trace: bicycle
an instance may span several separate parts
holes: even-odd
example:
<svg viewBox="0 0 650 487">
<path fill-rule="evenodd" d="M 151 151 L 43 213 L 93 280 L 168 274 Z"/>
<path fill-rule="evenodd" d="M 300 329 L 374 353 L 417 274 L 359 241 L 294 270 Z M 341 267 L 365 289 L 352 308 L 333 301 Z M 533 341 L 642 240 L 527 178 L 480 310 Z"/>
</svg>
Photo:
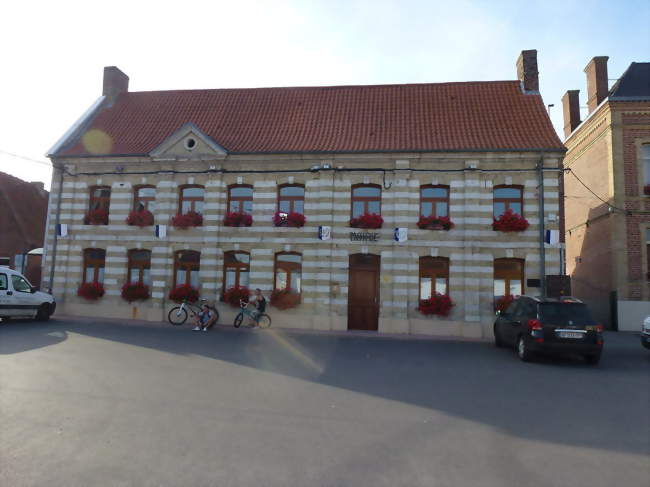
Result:
<svg viewBox="0 0 650 487">
<path fill-rule="evenodd" d="M 191 316 L 193 317 L 202 311 L 202 305 L 208 301 L 205 299 L 200 299 L 201 305 L 193 304 L 184 299 L 180 305 L 181 306 L 176 306 L 169 311 L 168 316 L 168 321 L 175 326 L 183 325 L 186 321 L 188 317 L 188 309 Z M 214 323 L 218 322 L 219 318 L 219 313 L 215 306 L 208 306 L 211 311 L 215 314 Z"/>
<path fill-rule="evenodd" d="M 271 318 L 268 314 L 264 313 L 258 313 L 256 309 L 250 310 L 249 307 L 250 303 L 246 301 L 240 300 L 240 305 L 241 311 L 237 315 L 234 320 L 233 326 L 238 329 L 241 325 L 245 314 L 247 316 L 252 320 L 255 321 L 256 325 L 262 328 L 269 328 L 271 325 Z"/>
</svg>

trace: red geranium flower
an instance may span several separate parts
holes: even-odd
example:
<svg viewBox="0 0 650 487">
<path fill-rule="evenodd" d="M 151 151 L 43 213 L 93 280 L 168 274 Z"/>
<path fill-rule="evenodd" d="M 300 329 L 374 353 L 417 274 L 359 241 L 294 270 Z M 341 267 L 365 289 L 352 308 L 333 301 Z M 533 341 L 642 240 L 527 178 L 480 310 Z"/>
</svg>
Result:
<svg viewBox="0 0 650 487">
<path fill-rule="evenodd" d="M 222 301 L 227 303 L 234 307 L 240 307 L 240 301 L 248 301 L 250 297 L 250 291 L 247 287 L 243 286 L 234 286 L 227 289 L 223 294 Z"/>
<path fill-rule="evenodd" d="M 446 316 L 450 313 L 451 309 L 455 305 L 448 295 L 437 293 L 429 299 L 421 300 L 417 309 L 424 315 L 433 315 Z"/>
<path fill-rule="evenodd" d="M 421 216 L 417 222 L 417 226 L 422 229 L 441 230 L 449 230 L 455 226 L 448 216 L 444 216 L 440 217 L 431 216 L 427 217 Z"/>
<path fill-rule="evenodd" d="M 224 223 L 225 226 L 235 227 L 250 226 L 252 225 L 252 215 L 242 212 L 229 212 L 225 214 Z"/>
<path fill-rule="evenodd" d="M 508 209 L 498 218 L 493 218 L 493 225 L 492 223 L 493 230 L 505 232 L 517 232 L 526 230 L 529 226 L 529 222 L 519 214 L 515 213 L 510 209 Z"/>
<path fill-rule="evenodd" d="M 127 282 L 122 286 L 121 293 L 122 298 L 128 302 L 132 302 L 136 300 L 145 300 L 149 298 L 150 294 L 149 287 L 141 282 L 133 283 Z"/>
<path fill-rule="evenodd" d="M 300 294 L 291 289 L 276 289 L 271 293 L 270 300 L 271 305 L 279 309 L 283 310 L 293 308 L 297 306 L 300 302 Z"/>
<path fill-rule="evenodd" d="M 145 209 L 138 211 L 131 211 L 127 217 L 126 222 L 128 225 L 141 227 L 153 225 L 154 221 L 154 215 L 149 211 Z"/>
<path fill-rule="evenodd" d="M 195 288 L 188 284 L 179 285 L 170 291 L 168 296 L 170 300 L 180 303 L 184 300 L 186 300 L 191 303 L 196 302 L 199 298 L 199 291 Z"/>
<path fill-rule="evenodd" d="M 79 287 L 77 291 L 77 295 L 86 299 L 91 300 L 97 300 L 105 294 L 105 291 L 102 284 L 97 282 L 91 282 L 87 283 L 82 283 Z"/>
<path fill-rule="evenodd" d="M 279 211 L 274 214 L 273 218 L 273 222 L 276 227 L 282 226 L 295 227 L 303 227 L 306 221 L 305 215 L 297 212 L 293 212 L 287 213 Z"/>
<path fill-rule="evenodd" d="M 381 215 L 373 213 L 364 213 L 358 217 L 350 219 L 350 226 L 354 228 L 373 229 L 378 229 L 382 227 L 384 221 Z"/>
<path fill-rule="evenodd" d="M 179 213 L 174 216 L 171 221 L 172 226 L 182 229 L 186 229 L 192 227 L 202 226 L 203 222 L 203 218 L 201 214 L 193 211 L 190 211 L 184 214 Z"/>
</svg>

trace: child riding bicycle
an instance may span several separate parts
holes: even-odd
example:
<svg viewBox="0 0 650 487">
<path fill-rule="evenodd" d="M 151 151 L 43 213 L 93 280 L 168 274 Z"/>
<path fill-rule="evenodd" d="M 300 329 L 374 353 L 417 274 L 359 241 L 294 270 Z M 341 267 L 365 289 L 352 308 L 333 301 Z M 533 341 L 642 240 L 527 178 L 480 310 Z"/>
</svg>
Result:
<svg viewBox="0 0 650 487">
<path fill-rule="evenodd" d="M 261 289 L 257 288 L 254 295 L 250 297 L 248 305 L 254 305 L 254 309 L 251 313 L 249 322 L 248 326 L 253 327 L 257 325 L 257 320 L 260 315 L 265 312 L 266 306 L 266 300 L 262 294 Z"/>
</svg>

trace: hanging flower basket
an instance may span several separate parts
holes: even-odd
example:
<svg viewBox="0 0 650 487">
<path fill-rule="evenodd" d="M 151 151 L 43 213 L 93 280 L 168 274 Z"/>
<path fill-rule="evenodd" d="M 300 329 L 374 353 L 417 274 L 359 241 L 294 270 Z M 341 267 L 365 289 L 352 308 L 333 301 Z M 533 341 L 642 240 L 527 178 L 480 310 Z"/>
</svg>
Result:
<svg viewBox="0 0 650 487">
<path fill-rule="evenodd" d="M 500 297 L 495 300 L 494 306 L 495 312 L 499 312 L 503 313 L 510 305 L 513 301 L 515 296 L 511 295 L 506 295 Z"/>
<path fill-rule="evenodd" d="M 196 212 L 191 211 L 184 214 L 179 213 L 172 217 L 171 221 L 171 225 L 177 228 L 182 229 L 186 229 L 190 227 L 197 227 L 203 225 L 203 218 L 201 214 Z"/>
<path fill-rule="evenodd" d="M 127 282 L 123 285 L 121 291 L 121 297 L 125 300 L 130 303 L 137 300 L 145 300 L 150 298 L 150 291 L 148 286 L 140 282 L 134 283 Z"/>
<path fill-rule="evenodd" d="M 371 213 L 373 214 L 366 213 L 356 218 L 352 218 L 350 221 L 350 226 L 354 228 L 373 229 L 377 229 L 381 228 L 384 221 L 380 214 Z"/>
<path fill-rule="evenodd" d="M 247 287 L 243 286 L 234 286 L 227 289 L 223 294 L 222 301 L 227 303 L 233 307 L 240 307 L 240 301 L 248 301 L 250 297 L 250 291 Z"/>
<path fill-rule="evenodd" d="M 429 315 L 448 316 L 452 308 L 455 304 L 448 295 L 447 295 L 437 293 L 429 299 L 421 300 L 417 309 L 421 313 L 424 315 Z"/>
<path fill-rule="evenodd" d="M 152 213 L 145 209 L 140 211 L 131 211 L 126 219 L 126 223 L 131 226 L 137 226 L 141 227 L 153 225 L 154 221 L 154 217 Z"/>
<path fill-rule="evenodd" d="M 174 288 L 170 291 L 168 296 L 170 300 L 180 303 L 184 300 L 186 300 L 191 303 L 196 302 L 199 298 L 199 291 L 195 288 L 188 284 L 179 285 Z"/>
<path fill-rule="evenodd" d="M 82 283 L 79 287 L 77 291 L 77 296 L 84 298 L 88 300 L 96 300 L 102 297 L 105 293 L 104 287 L 101 283 L 95 282 L 89 283 Z"/>
<path fill-rule="evenodd" d="M 281 310 L 284 310 L 296 307 L 300 304 L 300 295 L 291 289 L 284 289 L 280 290 L 276 289 L 271 293 L 270 300 L 270 304 L 275 307 Z"/>
<path fill-rule="evenodd" d="M 227 212 L 224 218 L 224 225 L 231 227 L 250 227 L 252 224 L 252 215 L 246 213 L 240 212 Z"/>
<path fill-rule="evenodd" d="M 650 184 L 648 184 L 644 186 L 644 191 L 643 189 L 644 195 L 649 195 L 650 197 Z"/>
<path fill-rule="evenodd" d="M 520 215 L 514 212 L 510 209 L 508 209 L 498 218 L 494 218 L 492 226 L 494 231 L 509 232 L 516 232 L 525 231 L 529 225 L 528 221 Z"/>
<path fill-rule="evenodd" d="M 420 229 L 437 230 L 443 230 L 447 231 L 454 227 L 455 225 L 448 216 L 438 217 L 433 216 L 425 217 L 421 216 L 418 221 L 417 225 Z"/>
<path fill-rule="evenodd" d="M 303 227 L 306 221 L 305 215 L 297 212 L 283 213 L 285 212 L 276 212 L 273 217 L 273 222 L 276 227 L 297 227 L 295 228 Z"/>
<path fill-rule="evenodd" d="M 108 225 L 108 218 L 109 214 L 107 210 L 101 209 L 96 209 L 88 211 L 84 218 L 84 224 L 89 225 Z"/>
</svg>

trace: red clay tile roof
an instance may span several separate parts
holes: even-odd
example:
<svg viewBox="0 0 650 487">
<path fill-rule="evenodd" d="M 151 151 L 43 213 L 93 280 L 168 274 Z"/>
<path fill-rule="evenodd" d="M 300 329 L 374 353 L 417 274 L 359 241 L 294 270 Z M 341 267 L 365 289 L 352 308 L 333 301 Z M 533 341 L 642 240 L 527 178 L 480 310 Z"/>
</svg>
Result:
<svg viewBox="0 0 650 487">
<path fill-rule="evenodd" d="M 281 153 L 478 150 L 565 150 L 554 130 L 540 95 L 523 94 L 518 81 L 494 81 L 429 84 L 195 90 L 122 93 L 111 107 L 104 107 L 85 130 L 98 129 L 109 135 L 112 145 L 105 155 L 147 154 L 186 123 L 192 122 L 230 153 Z M 78 136 L 60 150 L 57 155 L 90 155 Z"/>
</svg>

